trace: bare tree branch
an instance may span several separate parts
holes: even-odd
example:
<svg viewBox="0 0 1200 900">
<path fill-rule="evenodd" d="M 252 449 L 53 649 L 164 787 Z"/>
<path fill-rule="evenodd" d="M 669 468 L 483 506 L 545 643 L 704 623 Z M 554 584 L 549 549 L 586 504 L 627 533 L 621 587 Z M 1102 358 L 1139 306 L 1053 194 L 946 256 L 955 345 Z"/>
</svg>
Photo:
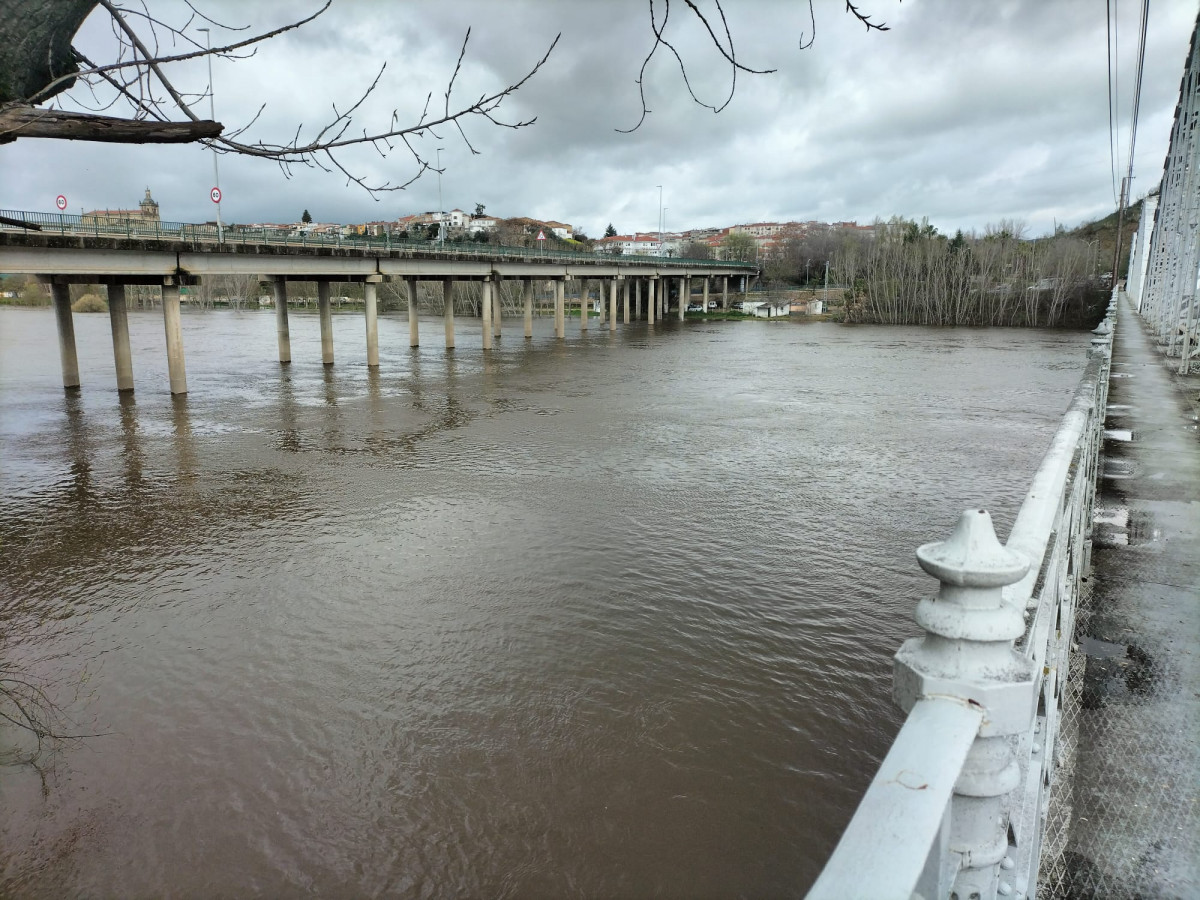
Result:
<svg viewBox="0 0 1200 900">
<path fill-rule="evenodd" d="M 711 43 L 729 66 L 730 86 L 728 95 L 718 104 L 711 104 L 699 98 L 692 87 L 684 61 L 674 45 L 664 36 L 670 15 L 671 0 L 663 0 L 663 13 L 661 26 L 656 19 L 655 0 L 648 0 L 651 25 L 654 41 L 642 63 L 635 82 L 638 86 L 641 111 L 638 121 L 631 128 L 615 128 L 619 133 L 630 133 L 639 129 L 650 112 L 645 98 L 645 71 L 661 46 L 666 48 L 676 59 L 686 89 L 693 102 L 716 113 L 723 111 L 732 100 L 736 92 L 738 73 L 759 74 L 772 74 L 776 69 L 753 69 L 739 62 L 734 49 L 732 36 L 721 0 L 711 0 L 720 19 L 725 38 L 719 36 L 709 19 L 694 0 L 682 0 L 703 26 Z M 850 1 L 846 0 L 846 10 L 866 26 L 868 31 L 888 31 L 886 24 L 875 24 Z M 808 49 L 814 43 L 816 28 L 812 0 L 808 0 L 813 32 L 806 42 L 803 31 L 800 36 L 800 50 Z"/>
</svg>

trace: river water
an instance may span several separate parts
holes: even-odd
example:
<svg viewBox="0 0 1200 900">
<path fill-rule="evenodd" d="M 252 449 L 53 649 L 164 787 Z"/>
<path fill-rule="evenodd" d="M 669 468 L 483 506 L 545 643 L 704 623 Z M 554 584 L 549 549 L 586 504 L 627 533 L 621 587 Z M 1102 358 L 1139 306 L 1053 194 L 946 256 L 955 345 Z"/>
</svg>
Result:
<svg viewBox="0 0 1200 900">
<path fill-rule="evenodd" d="M 48 742 L 36 766 L 13 761 L 30 740 L 0 727 L 0 895 L 19 897 L 568 897 L 769 897 L 803 893 L 834 845 L 901 720 L 890 700 L 891 653 L 911 634 L 914 602 L 935 584 L 916 567 L 915 546 L 945 536 L 963 507 L 989 507 L 1003 537 L 1083 369 L 1087 334 L 1021 330 L 954 330 L 750 322 L 641 324 L 554 341 L 551 319 L 538 319 L 532 342 L 510 324 L 495 353 L 481 357 L 477 320 L 459 320 L 459 349 L 442 350 L 440 320 L 422 321 L 423 347 L 410 351 L 403 318 L 381 317 L 381 368 L 367 370 L 361 314 L 335 315 L 336 366 L 322 367 L 316 316 L 292 313 L 293 364 L 277 364 L 272 311 L 184 313 L 189 397 L 169 397 L 160 312 L 130 313 L 137 398 L 117 398 L 106 315 L 75 315 L 84 390 L 63 395 L 51 312 L 0 308 L 0 665 L 45 689 L 57 731 L 80 738 Z"/>
</svg>

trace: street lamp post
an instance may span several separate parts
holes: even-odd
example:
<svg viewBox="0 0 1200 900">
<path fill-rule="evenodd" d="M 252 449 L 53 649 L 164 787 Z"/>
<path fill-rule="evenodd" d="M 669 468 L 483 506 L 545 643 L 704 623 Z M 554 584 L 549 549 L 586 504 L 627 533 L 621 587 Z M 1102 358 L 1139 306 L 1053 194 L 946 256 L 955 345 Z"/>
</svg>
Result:
<svg viewBox="0 0 1200 900">
<path fill-rule="evenodd" d="M 669 208 L 663 207 L 662 210 L 662 219 L 660 235 L 660 251 L 664 257 L 668 256 L 665 246 L 665 216 Z"/>
<path fill-rule="evenodd" d="M 212 72 L 211 34 L 209 28 L 201 27 L 196 30 L 206 33 L 206 41 L 208 70 L 210 109 L 210 119 L 215 120 L 215 103 Z M 214 184 L 217 190 L 216 213 L 218 232 L 218 243 L 223 243 L 223 226 L 221 216 L 219 179 L 218 156 L 215 145 L 210 145 L 212 150 L 214 171 Z"/>
<path fill-rule="evenodd" d="M 439 245 L 444 248 L 444 234 L 445 230 L 444 213 L 442 195 L 442 181 L 441 176 L 440 153 L 442 147 L 436 148 L 437 154 L 438 183 L 439 199 L 439 226 L 438 233 Z"/>
<path fill-rule="evenodd" d="M 662 185 L 657 186 L 659 193 L 659 212 L 658 229 L 660 245 L 660 256 L 664 256 L 663 245 L 663 216 L 662 193 Z"/>
</svg>

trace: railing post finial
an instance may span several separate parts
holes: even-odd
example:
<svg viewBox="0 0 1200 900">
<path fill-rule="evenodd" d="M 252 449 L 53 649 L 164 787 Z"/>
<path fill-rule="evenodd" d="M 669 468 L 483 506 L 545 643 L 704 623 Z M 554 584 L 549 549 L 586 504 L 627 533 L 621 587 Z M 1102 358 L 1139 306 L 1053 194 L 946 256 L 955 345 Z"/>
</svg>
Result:
<svg viewBox="0 0 1200 900">
<path fill-rule="evenodd" d="M 1036 681 L 1033 663 L 1014 650 L 1014 641 L 1025 633 L 1024 611 L 1003 598 L 1003 588 L 1022 579 L 1030 566 L 1024 556 L 1003 547 L 995 536 L 990 516 L 985 510 L 964 511 L 948 540 L 923 545 L 916 553 L 921 567 L 941 582 L 937 595 L 920 600 L 915 618 L 927 634 L 905 642 L 895 657 L 894 698 L 907 713 L 918 700 L 929 698 L 955 698 L 983 708 L 985 717 L 956 783 L 950 814 L 949 850 L 960 858 L 952 896 L 990 900 L 998 894 L 1000 865 L 1008 849 L 1009 796 L 1021 776 L 1010 738 L 1030 728 L 1035 713 Z"/>
</svg>

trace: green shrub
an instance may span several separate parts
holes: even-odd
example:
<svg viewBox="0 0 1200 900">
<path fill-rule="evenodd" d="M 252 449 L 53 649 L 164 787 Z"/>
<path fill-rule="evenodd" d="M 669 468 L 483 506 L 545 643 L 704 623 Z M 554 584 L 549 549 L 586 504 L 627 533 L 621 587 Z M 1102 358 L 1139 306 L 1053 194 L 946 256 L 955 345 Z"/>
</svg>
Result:
<svg viewBox="0 0 1200 900">
<path fill-rule="evenodd" d="M 73 312 L 88 313 L 100 313 L 108 311 L 108 305 L 106 301 L 97 295 L 92 293 L 87 293 L 80 297 L 72 306 Z"/>
</svg>

